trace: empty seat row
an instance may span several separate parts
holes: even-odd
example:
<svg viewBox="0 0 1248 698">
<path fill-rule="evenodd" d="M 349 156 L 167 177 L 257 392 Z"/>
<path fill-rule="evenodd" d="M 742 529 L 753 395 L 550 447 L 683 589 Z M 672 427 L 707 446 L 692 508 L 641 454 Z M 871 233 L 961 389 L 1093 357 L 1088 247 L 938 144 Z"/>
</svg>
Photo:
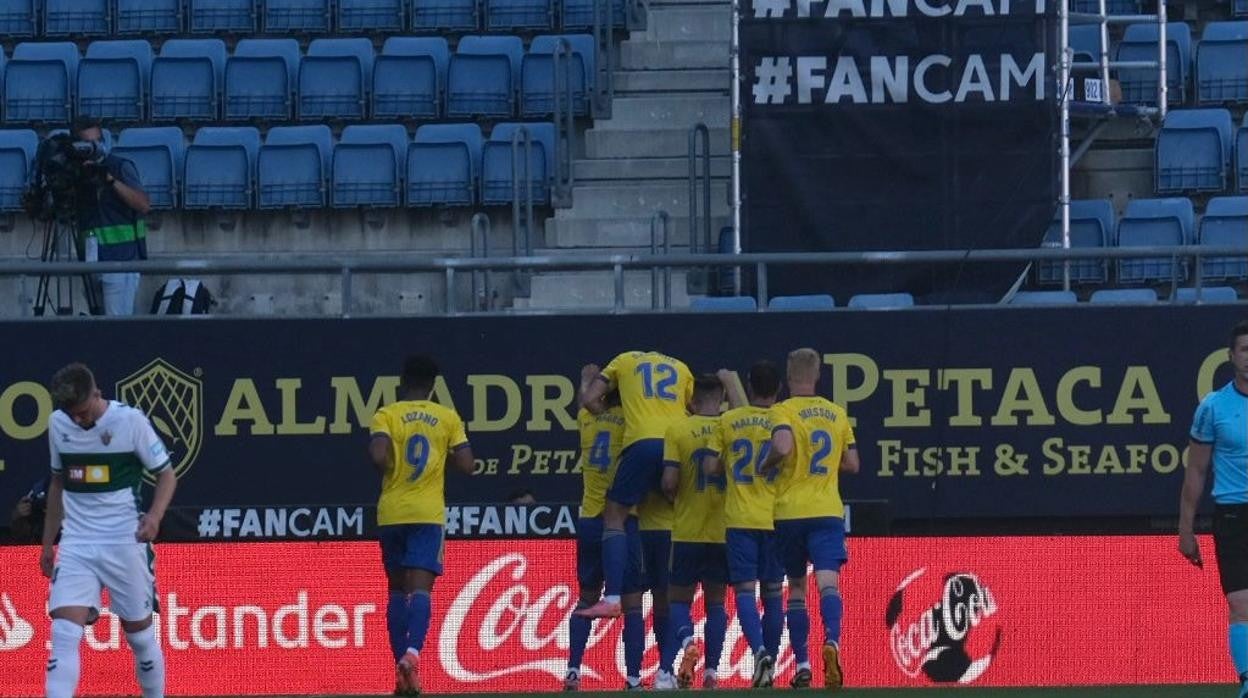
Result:
<svg viewBox="0 0 1248 698">
<path fill-rule="evenodd" d="M 1159 302 L 1160 298 L 1156 290 L 1149 288 L 1126 288 L 1122 289 L 1099 289 L 1092 292 L 1088 300 L 1092 304 L 1146 304 Z M 1218 286 L 1216 287 L 1185 287 L 1177 289 L 1169 301 L 1177 303 L 1234 303 L 1239 301 L 1239 295 L 1233 287 Z M 1014 305 L 1066 305 L 1078 303 L 1078 296 L 1072 291 L 1019 291 L 1009 302 Z"/>
<path fill-rule="evenodd" d="M 376 56 L 370 39 L 316 39 L 303 56 L 295 39 L 245 39 L 227 56 L 224 42 L 218 39 L 181 39 L 167 41 L 155 57 L 148 42 L 141 40 L 92 41 L 82 59 L 73 42 L 20 43 L 4 67 L 4 121 L 8 123 L 65 122 L 74 113 L 132 122 L 161 121 L 376 119 L 493 117 L 539 117 L 555 113 L 557 84 L 561 105 L 570 100 L 575 114 L 587 114 L 595 77 L 595 41 L 591 35 L 538 35 L 526 52 L 519 36 L 463 36 L 454 55 L 441 37 L 390 37 Z"/>
<path fill-rule="evenodd" d="M 1194 100 L 1199 105 L 1248 103 L 1248 21 L 1210 22 L 1205 26 L 1199 43 L 1194 45 L 1190 27 L 1183 22 L 1168 23 L 1166 28 L 1168 104 L 1185 104 L 1189 86 L 1194 83 Z M 1111 54 L 1116 61 L 1156 61 L 1158 57 L 1159 27 L 1154 23 L 1128 25 L 1123 37 Z M 1118 69 L 1123 102 L 1129 104 L 1157 104 L 1158 72 L 1156 68 Z M 1071 26 L 1070 43 L 1076 62 L 1099 63 L 1101 50 L 1100 25 Z"/>
<path fill-rule="evenodd" d="M 1248 246 L 1248 196 L 1211 198 L 1198 227 L 1191 200 L 1185 198 L 1137 199 L 1129 203 L 1121 219 L 1116 222 L 1112 203 L 1107 200 L 1072 200 L 1070 207 L 1070 244 L 1072 248 L 1171 246 L 1197 244 L 1213 246 Z M 1176 271 L 1181 279 L 1187 276 L 1187 263 L 1168 259 L 1122 259 L 1117 262 L 1117 279 L 1121 284 L 1168 282 Z M 1202 278 L 1206 280 L 1248 280 L 1248 256 L 1202 258 Z M 1080 284 L 1103 284 L 1109 280 L 1109 263 L 1104 260 L 1091 259 L 1069 261 L 1070 282 Z M 1061 283 L 1063 279 L 1063 262 L 1045 262 L 1038 265 L 1038 281 L 1042 284 Z M 1045 236 L 1044 246 L 1061 247 L 1060 210 Z"/>
<path fill-rule="evenodd" d="M 1234 188 L 1234 182 L 1237 178 L 1240 191 L 1248 189 L 1248 177 L 1243 176 L 1248 156 L 1248 116 L 1243 125 L 1235 134 L 1230 111 L 1220 108 L 1206 109 L 1173 110 L 1168 113 L 1155 143 L 1155 192 L 1160 193 L 1223 192 Z"/>
<path fill-rule="evenodd" d="M 137 35 L 195 33 L 207 34 L 238 33 L 342 33 L 484 31 L 587 29 L 595 25 L 595 0 L 0 0 L 0 34 L 17 37 Z M 623 28 L 625 20 L 625 0 L 610 0 L 612 26 Z M 606 0 L 600 0 L 600 22 L 607 22 Z"/>
<path fill-rule="evenodd" d="M 504 204 L 512 202 L 514 177 L 518 175 L 522 196 L 526 173 L 537 204 L 548 203 L 555 159 L 555 131 L 551 123 L 506 123 L 495 125 L 487 141 L 476 124 L 431 124 L 418 127 L 413 140 L 402 125 L 349 125 L 336 143 L 326 125 L 275 127 L 264 137 L 253 127 L 206 127 L 198 130 L 189 146 L 177 126 L 123 129 L 112 151 L 134 162 L 154 209 L 247 209 L 384 207 L 449 205 Z M 18 211 L 38 141 L 33 130 L 0 131 L 0 211 Z"/>
</svg>

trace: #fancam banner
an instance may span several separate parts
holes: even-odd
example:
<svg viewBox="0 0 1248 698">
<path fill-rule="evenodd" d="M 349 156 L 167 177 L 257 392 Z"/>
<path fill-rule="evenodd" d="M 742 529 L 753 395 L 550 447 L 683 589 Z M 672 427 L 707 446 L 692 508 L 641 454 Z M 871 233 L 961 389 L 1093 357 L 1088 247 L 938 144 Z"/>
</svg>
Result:
<svg viewBox="0 0 1248 698">
<path fill-rule="evenodd" d="M 398 365 L 409 352 L 430 352 L 443 367 L 434 397 L 463 415 L 477 461 L 477 475 L 446 477 L 452 537 L 527 537 L 570 534 L 576 512 L 559 506 L 581 499 L 575 395 L 580 365 L 606 362 L 622 350 L 659 348 L 701 372 L 726 367 L 742 374 L 760 357 L 783 362 L 788 351 L 804 345 L 820 351 L 825 365 L 819 392 L 849 409 L 864 470 L 841 480 L 846 499 L 886 501 L 893 518 L 1174 516 L 1191 418 L 1200 397 L 1229 379 L 1225 350 L 1229 328 L 1240 316 L 1218 307 L 1027 309 L 593 317 L 449 318 L 94 323 L 7 323 L 7 335 L 22 341 L 0 343 L 0 505 L 6 510 L 48 472 L 46 424 L 53 408 L 46 384 L 56 368 L 79 359 L 91 365 L 105 393 L 144 409 L 169 448 L 180 480 L 174 505 L 187 513 L 179 540 L 297 540 L 368 538 L 380 481 L 365 453 L 372 412 L 396 398 Z M 495 509 L 524 488 L 539 501 L 523 513 Z"/>
<path fill-rule="evenodd" d="M 1228 682 L 1235 678 L 1226 657 L 1225 609 L 1213 565 L 1198 571 L 1178 555 L 1173 536 L 1146 537 L 904 538 L 851 539 L 842 587 L 846 607 L 842 652 L 849 686 L 1125 684 Z M 166 653 L 170 695 L 387 694 L 393 686 L 393 662 L 386 643 L 386 589 L 375 543 L 158 544 L 159 636 Z M 434 588 L 434 619 L 423 656 L 421 678 L 428 692 L 558 690 L 568 648 L 567 618 L 576 601 L 573 541 L 452 541 L 447 544 L 447 571 Z M 36 574 L 38 550 L 29 546 L 0 548 L 0 593 L 0 696 L 42 696 L 49 629 L 46 582 Z M 137 690 L 118 619 L 107 611 L 87 632 L 83 653 L 82 696 L 129 695 Z M 615 690 L 624 684 L 620 620 L 595 624 L 583 666 L 583 689 Z M 730 625 L 718 673 L 724 686 L 746 687 L 752 662 L 729 599 Z M 795 663 L 786 630 L 778 676 L 787 682 Z M 656 668 L 657 650 L 649 632 L 643 672 L 650 680 Z M 817 604 L 812 604 L 812 647 L 820 646 Z M 695 623 L 700 637 L 703 618 L 700 601 L 695 604 Z M 1141 560 L 1148 560 L 1148 574 L 1140 574 Z"/>
</svg>

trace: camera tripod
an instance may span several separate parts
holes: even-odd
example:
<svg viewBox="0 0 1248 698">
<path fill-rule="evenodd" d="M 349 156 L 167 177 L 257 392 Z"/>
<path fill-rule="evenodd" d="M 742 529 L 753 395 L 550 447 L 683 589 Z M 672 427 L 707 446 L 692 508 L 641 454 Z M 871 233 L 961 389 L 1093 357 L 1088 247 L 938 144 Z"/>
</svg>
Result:
<svg viewBox="0 0 1248 698">
<path fill-rule="evenodd" d="M 45 273 L 40 275 L 33 307 L 34 316 L 45 316 L 50 306 L 56 316 L 73 316 L 75 275 L 54 275 Z M 80 239 L 77 229 L 73 224 L 57 220 L 46 222 L 44 229 L 42 250 L 40 259 L 44 262 L 82 261 Z M 81 286 L 89 315 L 101 315 L 101 309 L 93 275 L 84 273 L 76 276 Z"/>
</svg>

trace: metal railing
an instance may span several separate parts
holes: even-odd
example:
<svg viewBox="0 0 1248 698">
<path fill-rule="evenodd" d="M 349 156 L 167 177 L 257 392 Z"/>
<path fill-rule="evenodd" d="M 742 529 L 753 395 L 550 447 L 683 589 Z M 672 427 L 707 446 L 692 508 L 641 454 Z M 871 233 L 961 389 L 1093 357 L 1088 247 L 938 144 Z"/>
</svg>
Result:
<svg viewBox="0 0 1248 698">
<path fill-rule="evenodd" d="M 512 134 L 511 143 L 512 251 L 513 257 L 532 256 L 532 236 L 535 225 L 532 158 L 534 145 L 532 137 L 527 127 L 522 126 Z M 523 272 L 517 268 L 513 273 L 513 285 L 518 291 L 523 285 Z"/>
<path fill-rule="evenodd" d="M 693 254 L 700 253 L 710 253 L 717 248 L 712 246 L 711 191 L 712 186 L 710 132 L 705 123 L 698 123 L 690 128 L 688 138 L 689 253 Z M 709 269 L 701 269 L 692 274 L 692 284 L 698 291 L 709 290 L 711 286 Z M 697 166 L 701 159 L 701 173 Z"/>
<path fill-rule="evenodd" d="M 595 64 L 594 89 L 591 101 L 591 115 L 596 119 L 611 119 L 614 94 L 615 52 L 615 26 L 611 0 L 595 0 L 593 4 L 593 25 L 592 30 L 596 48 Z M 634 12 L 636 0 L 629 0 L 629 20 Z"/>
<path fill-rule="evenodd" d="M 650 255 L 658 255 L 660 248 L 665 256 L 670 255 L 671 251 L 670 236 L 670 216 L 665 210 L 659 210 L 651 217 L 650 244 Z M 662 299 L 662 309 L 671 309 L 672 275 L 671 267 L 664 267 L 662 271 L 663 280 Z M 651 308 L 655 310 L 659 309 L 659 280 L 660 270 L 657 266 L 650 270 L 651 276 Z"/>
<path fill-rule="evenodd" d="M 571 142 L 575 135 L 574 118 L 576 108 L 572 78 L 572 62 L 575 55 L 569 42 L 561 37 L 558 42 L 553 58 L 553 83 L 552 88 L 554 121 L 556 134 L 553 157 L 554 161 L 553 186 L 551 193 L 551 202 L 555 208 L 570 208 L 572 204 L 573 170 L 571 152 Z"/>
<path fill-rule="evenodd" d="M 489 217 L 484 213 L 476 213 L 471 220 L 470 254 L 473 258 L 488 259 L 490 255 L 489 239 L 492 227 Z M 471 289 L 473 308 L 477 310 L 489 311 L 493 309 L 493 297 L 490 270 L 474 270 L 471 274 Z M 479 291 L 478 282 L 478 276 L 481 276 L 483 289 Z"/>
<path fill-rule="evenodd" d="M 766 282 L 770 266 L 934 265 L 947 265 L 1007 262 L 1059 261 L 1085 259 L 1173 259 L 1171 285 L 1178 286 L 1181 260 L 1194 260 L 1194 289 L 1202 289 L 1201 260 L 1214 257 L 1248 257 L 1248 246 L 1188 246 L 1105 248 L 1043 248 L 988 250 L 890 251 L 804 253 L 686 254 L 535 256 L 496 258 L 441 257 L 393 254 L 375 257 L 290 259 L 281 261 L 260 260 L 250 257 L 223 259 L 155 259 L 139 262 L 62 262 L 0 261 L 0 277 L 85 274 L 141 271 L 146 274 L 191 275 L 238 275 L 301 274 L 338 275 L 342 285 L 342 316 L 350 315 L 352 308 L 352 282 L 354 275 L 427 273 L 444 275 L 446 286 L 445 314 L 459 314 L 454 292 L 456 275 L 463 272 L 486 271 L 612 271 L 615 291 L 615 309 L 624 312 L 624 270 L 641 270 L 711 267 L 752 267 L 759 280 L 757 295 L 760 309 L 767 305 Z"/>
</svg>

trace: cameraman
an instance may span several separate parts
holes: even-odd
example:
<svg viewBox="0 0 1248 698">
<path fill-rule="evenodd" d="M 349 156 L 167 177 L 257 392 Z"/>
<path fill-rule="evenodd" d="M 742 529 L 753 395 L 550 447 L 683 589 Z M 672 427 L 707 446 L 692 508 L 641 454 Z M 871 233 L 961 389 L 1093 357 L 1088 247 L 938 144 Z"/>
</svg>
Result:
<svg viewBox="0 0 1248 698">
<path fill-rule="evenodd" d="M 80 195 L 77 215 L 79 231 L 85 241 L 87 260 L 112 261 L 146 260 L 146 225 L 142 215 L 150 210 L 149 196 L 143 190 L 137 169 L 131 161 L 110 153 L 104 140 L 101 120 L 88 116 L 80 116 L 74 120 L 71 130 L 75 139 L 95 143 L 98 155 L 87 163 L 86 170 L 90 176 Z M 138 272 L 100 274 L 104 311 L 109 316 L 133 315 L 140 276 Z"/>
</svg>

